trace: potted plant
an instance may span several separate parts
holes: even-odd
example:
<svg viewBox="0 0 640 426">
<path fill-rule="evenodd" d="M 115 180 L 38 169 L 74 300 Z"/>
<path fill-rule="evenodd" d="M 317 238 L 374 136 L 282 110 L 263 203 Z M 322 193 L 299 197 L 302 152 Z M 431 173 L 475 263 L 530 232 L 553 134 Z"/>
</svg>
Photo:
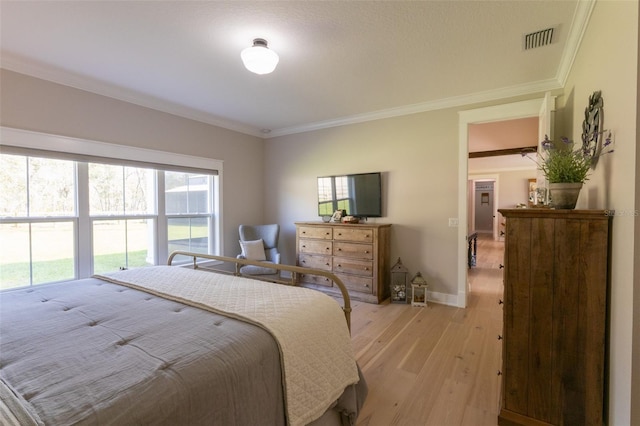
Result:
<svg viewBox="0 0 640 426">
<path fill-rule="evenodd" d="M 561 138 L 560 142 L 550 141 L 547 135 L 541 144 L 542 149 L 536 162 L 548 181 L 552 207 L 563 209 L 574 209 L 581 189 L 595 165 L 595 160 L 605 154 L 612 153 L 611 144 L 611 134 L 609 133 L 600 147 L 594 144 L 584 145 L 576 148 L 573 141 L 565 137 Z"/>
</svg>

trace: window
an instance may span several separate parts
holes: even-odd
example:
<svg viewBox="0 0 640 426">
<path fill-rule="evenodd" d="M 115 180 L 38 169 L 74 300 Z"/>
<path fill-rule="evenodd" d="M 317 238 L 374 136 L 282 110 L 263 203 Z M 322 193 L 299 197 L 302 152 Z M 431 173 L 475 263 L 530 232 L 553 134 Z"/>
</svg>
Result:
<svg viewBox="0 0 640 426">
<path fill-rule="evenodd" d="M 182 250 L 200 253 L 208 253 L 212 252 L 209 235 L 211 226 L 210 214 L 212 205 L 211 194 L 212 176 L 173 172 L 166 172 L 165 177 L 165 201 L 168 226 L 168 233 L 169 251 Z"/>
<path fill-rule="evenodd" d="M 101 273 L 124 268 L 140 267 L 155 264 L 154 248 L 157 237 L 154 232 L 157 220 L 156 209 L 156 171 L 152 169 L 106 164 L 88 163 L 89 200 L 89 212 L 91 220 L 91 229 L 94 273 Z"/>
<path fill-rule="evenodd" d="M 75 241 L 74 237 L 77 227 L 75 166 L 73 162 L 57 160 L 0 154 L 0 242 L 0 288 L 18 287 L 38 283 L 71 279 L 75 278 L 75 267 L 74 263 Z"/>
<path fill-rule="evenodd" d="M 163 263 L 171 251 L 180 249 L 205 253 L 216 253 L 219 245 L 216 233 L 217 175 L 198 172 L 162 169 L 100 162 L 80 161 L 7 153 L 0 154 L 0 273 L 0 289 L 12 288 L 86 277 L 99 273 Z"/>
</svg>

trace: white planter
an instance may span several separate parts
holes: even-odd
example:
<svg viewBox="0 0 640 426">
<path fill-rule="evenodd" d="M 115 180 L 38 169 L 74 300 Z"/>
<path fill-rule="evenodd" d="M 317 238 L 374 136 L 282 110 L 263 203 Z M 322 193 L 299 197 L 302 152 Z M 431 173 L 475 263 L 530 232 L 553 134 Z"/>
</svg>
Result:
<svg viewBox="0 0 640 426">
<path fill-rule="evenodd" d="M 551 202 L 551 206 L 557 209 L 574 209 L 581 189 L 584 183 L 549 183 L 549 187 Z"/>
</svg>

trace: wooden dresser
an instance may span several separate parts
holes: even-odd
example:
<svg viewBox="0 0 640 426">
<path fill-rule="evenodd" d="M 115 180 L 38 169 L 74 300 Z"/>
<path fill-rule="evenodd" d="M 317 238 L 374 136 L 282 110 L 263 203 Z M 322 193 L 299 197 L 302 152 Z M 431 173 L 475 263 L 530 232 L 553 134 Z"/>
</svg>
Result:
<svg viewBox="0 0 640 426">
<path fill-rule="evenodd" d="M 316 268 L 331 271 L 343 281 L 353 299 L 374 303 L 379 303 L 389 297 L 390 264 L 389 260 L 390 242 L 390 224 L 354 224 L 311 222 L 297 222 L 296 227 L 296 254 L 298 266 Z M 314 288 L 329 293 L 339 293 L 338 288 L 333 286 L 333 281 L 322 277 L 301 274 L 298 278 L 299 285 Z"/>
<path fill-rule="evenodd" d="M 530 208 L 498 210 L 506 219 L 503 325 L 502 394 L 501 409 L 498 419 L 498 425 L 602 425 L 606 423 L 605 406 L 609 269 L 610 259 L 611 217 L 601 210 L 559 210 Z"/>
</svg>

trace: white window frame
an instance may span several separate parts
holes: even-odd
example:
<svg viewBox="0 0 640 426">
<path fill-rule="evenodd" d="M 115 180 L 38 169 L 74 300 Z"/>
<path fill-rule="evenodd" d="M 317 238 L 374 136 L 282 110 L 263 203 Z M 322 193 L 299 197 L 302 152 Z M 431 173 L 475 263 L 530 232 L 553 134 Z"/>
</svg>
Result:
<svg viewBox="0 0 640 426">
<path fill-rule="evenodd" d="M 28 149 L 52 151 L 80 155 L 138 162 L 161 164 L 187 168 L 217 171 L 217 179 L 212 179 L 213 190 L 217 197 L 214 201 L 210 237 L 214 236 L 218 238 L 210 238 L 210 248 L 212 253 L 220 254 L 224 244 L 222 207 L 223 203 L 223 161 L 214 159 L 107 143 L 36 132 L 0 126 L 0 145 L 7 145 Z M 77 230 L 79 237 L 76 241 L 82 247 L 84 243 L 91 247 L 90 237 L 91 233 L 92 220 L 77 222 Z M 93 259 L 80 258 L 82 250 L 78 250 L 77 267 L 78 278 L 89 277 L 93 268 Z M 157 235 L 160 252 L 155 254 L 156 262 L 160 259 L 167 259 L 168 253 L 161 252 L 166 250 L 167 235 L 166 230 L 158 229 Z M 84 188 L 80 182 L 88 182 L 88 179 L 79 179 L 77 190 L 80 193 L 88 192 L 88 187 Z M 165 215 L 164 205 L 158 205 L 157 215 Z M 159 191 L 164 189 L 164 182 L 158 178 Z M 86 173 L 86 168 L 81 167 L 77 173 Z M 88 208 L 88 206 L 78 206 L 78 210 Z"/>
</svg>

